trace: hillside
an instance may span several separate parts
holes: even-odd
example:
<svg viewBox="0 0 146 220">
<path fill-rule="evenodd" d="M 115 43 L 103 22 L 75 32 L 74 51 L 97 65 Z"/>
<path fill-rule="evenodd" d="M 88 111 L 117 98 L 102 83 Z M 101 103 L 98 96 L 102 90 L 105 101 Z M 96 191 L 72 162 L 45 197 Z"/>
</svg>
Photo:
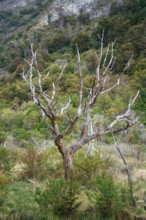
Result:
<svg viewBox="0 0 146 220">
<path fill-rule="evenodd" d="M 2 110 L 6 106 L 13 108 L 16 104 L 16 112 L 23 102 L 30 100 L 30 97 L 22 91 L 21 87 L 26 87 L 21 80 L 20 74 L 23 68 L 27 68 L 24 58 L 30 58 L 30 42 L 33 42 L 38 52 L 38 59 L 40 71 L 44 72 L 50 70 L 54 74 L 59 72 L 62 65 L 65 61 L 67 59 L 69 63 L 66 69 L 67 73 L 72 75 L 76 69 L 76 52 L 75 45 L 77 41 L 83 59 L 84 71 L 90 75 L 92 75 L 95 70 L 96 61 L 95 60 L 94 53 L 95 49 L 98 51 L 100 47 L 100 40 L 98 36 L 105 28 L 104 45 L 105 49 L 108 44 L 114 40 L 116 40 L 114 53 L 117 58 L 114 69 L 115 75 L 120 74 L 125 65 L 133 54 L 132 62 L 124 77 L 128 80 L 129 89 L 130 89 L 132 93 L 139 89 L 141 92 L 141 97 L 138 101 L 135 107 L 138 111 L 141 111 L 144 125 L 146 118 L 144 109 L 146 108 L 145 95 L 145 52 L 146 48 L 145 25 L 145 10 L 146 6 L 144 1 L 139 1 L 133 0 L 133 2 L 127 1 L 123 4 L 116 2 L 107 4 L 107 1 L 102 1 L 102 6 L 111 8 L 109 16 L 106 18 L 104 13 L 100 16 L 92 17 L 88 11 L 81 11 L 80 14 L 65 14 L 64 12 L 66 7 L 68 8 L 70 4 L 63 4 L 64 10 L 62 8 L 61 11 L 60 18 L 53 21 L 49 20 L 48 12 L 52 13 L 52 7 L 55 11 L 56 0 L 55 2 L 42 1 L 40 4 L 38 1 L 34 8 L 30 5 L 24 8 L 19 8 L 13 11 L 9 10 L 1 11 L 0 15 L 3 22 L 1 24 L 0 68 L 1 74 L 1 90 L 0 94 L 1 100 L 1 104 Z M 72 2 L 79 8 L 89 6 L 87 0 L 85 5 L 79 1 Z M 10 128 L 5 134 L 5 128 L 2 132 L 5 138 L 9 134 L 15 132 Z M 121 102 L 123 106 L 125 101 L 124 99 Z M 99 1 L 98 4 L 98 9 L 101 4 Z M 90 1 L 92 9 L 92 3 L 95 1 Z M 25 133 L 29 132 L 24 128 Z M 64 88 L 62 92 L 66 92 Z M 20 129 L 16 125 L 16 129 Z"/>
<path fill-rule="evenodd" d="M 80 14 L 88 14 L 91 20 L 93 17 L 106 16 L 108 15 L 110 11 L 111 5 L 113 2 L 118 2 L 118 4 L 121 4 L 121 1 L 117 0 L 103 1 L 88 0 L 78 1 L 74 0 L 70 1 L 61 0 L 63 1 L 58 0 L 54 1 L 50 0 L 37 1 L 33 0 L 23 1 L 14 1 L 8 0 L 6 1 L 1 1 L 0 4 L 1 16 L 2 22 L 0 28 L 0 36 L 3 36 L 6 32 L 9 38 L 13 32 L 13 34 L 15 33 L 15 29 L 17 29 L 23 26 L 24 29 L 29 28 L 26 26 L 33 26 L 33 24 L 39 22 L 39 16 L 43 17 L 43 16 L 47 15 L 47 19 L 49 24 L 51 25 L 51 23 L 55 21 L 60 19 L 60 15 L 62 17 L 80 16 Z M 9 32 L 7 33 L 8 28 L 9 28 Z M 12 28 L 12 32 L 11 34 L 11 30 Z"/>
<path fill-rule="evenodd" d="M 8 219 L 23 220 L 29 219 L 36 220 L 57 220 L 62 219 L 71 220 L 75 219 L 124 220 L 146 219 L 145 207 L 146 191 L 145 179 L 146 153 L 146 53 L 146 0 L 140 0 L 29 0 L 23 1 L 11 0 L 0 0 L 0 128 L 0 219 L 4 220 Z M 68 181 L 63 180 L 63 174 L 67 180 L 69 176 Z M 74 168 L 70 169 L 73 162 Z"/>
</svg>

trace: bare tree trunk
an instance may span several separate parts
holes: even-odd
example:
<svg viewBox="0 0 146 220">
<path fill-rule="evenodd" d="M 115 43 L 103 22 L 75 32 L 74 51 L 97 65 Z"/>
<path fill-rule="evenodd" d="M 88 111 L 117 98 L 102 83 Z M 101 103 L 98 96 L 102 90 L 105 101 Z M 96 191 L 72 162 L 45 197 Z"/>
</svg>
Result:
<svg viewBox="0 0 146 220">
<path fill-rule="evenodd" d="M 71 151 L 67 149 L 63 156 L 63 160 L 64 170 L 64 176 L 65 180 L 68 180 L 72 172 L 73 168 L 73 154 L 74 153 L 70 152 Z"/>
</svg>

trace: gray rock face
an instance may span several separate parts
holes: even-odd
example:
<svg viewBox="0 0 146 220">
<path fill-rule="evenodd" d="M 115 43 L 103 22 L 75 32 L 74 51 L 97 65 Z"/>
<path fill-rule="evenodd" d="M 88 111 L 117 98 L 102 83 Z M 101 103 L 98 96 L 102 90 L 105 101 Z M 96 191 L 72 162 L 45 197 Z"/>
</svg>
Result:
<svg viewBox="0 0 146 220">
<path fill-rule="evenodd" d="M 105 16 L 109 14 L 111 5 L 114 2 L 118 2 L 120 3 L 124 0 L 54 0 L 50 6 L 49 5 L 48 14 L 51 22 L 56 20 L 60 18 L 60 15 L 66 15 L 64 16 L 74 15 L 78 16 L 81 13 L 89 13 L 91 18 L 98 17 L 101 15 Z M 0 10 L 10 9 L 14 9 L 18 7 L 22 7 L 25 6 L 30 3 L 36 2 L 36 0 L 1 0 L 0 3 Z"/>
<path fill-rule="evenodd" d="M 59 19 L 60 15 L 76 15 L 78 16 L 81 12 L 84 13 L 89 13 L 91 18 L 98 17 L 101 15 L 103 15 L 105 16 L 109 14 L 111 5 L 113 2 L 117 2 L 122 3 L 122 0 L 55 0 L 52 5 L 49 9 L 49 16 L 51 21 L 55 21 L 55 20 Z"/>
<path fill-rule="evenodd" d="M 22 7 L 27 5 L 28 4 L 37 1 L 35 0 L 2 0 L 4 1 L 0 1 L 0 10 L 10 9 L 14 9 L 18 7 Z"/>
</svg>

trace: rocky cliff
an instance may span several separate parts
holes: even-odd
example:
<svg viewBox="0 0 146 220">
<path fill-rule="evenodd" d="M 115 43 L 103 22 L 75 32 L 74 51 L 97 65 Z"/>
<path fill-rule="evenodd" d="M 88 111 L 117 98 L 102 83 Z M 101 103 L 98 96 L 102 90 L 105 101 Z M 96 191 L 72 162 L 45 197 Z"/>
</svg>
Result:
<svg viewBox="0 0 146 220">
<path fill-rule="evenodd" d="M 61 15 L 66 16 L 75 15 L 77 16 L 81 14 L 88 13 L 90 17 L 91 18 L 98 17 L 101 15 L 105 16 L 109 14 L 111 6 L 112 3 L 115 2 L 121 3 L 126 0 L 53 0 L 49 2 L 48 3 L 48 10 L 47 7 L 43 14 L 42 15 L 42 17 L 45 12 L 45 19 L 47 19 L 46 14 L 47 12 L 49 18 L 47 22 L 48 23 L 49 21 L 52 22 L 59 19 Z M 30 3 L 36 2 L 36 0 L 0 0 L 0 10 L 10 9 L 14 9 L 18 7 L 22 7 L 27 5 Z M 44 0 L 43 2 L 47 3 L 48 2 Z"/>
<path fill-rule="evenodd" d="M 98 16 L 103 15 L 105 16 L 109 14 L 111 5 L 113 2 L 117 2 L 121 4 L 124 1 L 122 0 L 55 0 L 49 8 L 49 16 L 51 21 L 53 21 L 59 19 L 60 15 L 78 15 L 81 13 L 89 13 L 91 18 L 96 17 L 100 17 Z"/>
<path fill-rule="evenodd" d="M 30 3 L 37 1 L 35 0 L 0 0 L 0 10 L 13 9 L 18 8 L 16 7 L 21 7 L 25 6 Z"/>
</svg>

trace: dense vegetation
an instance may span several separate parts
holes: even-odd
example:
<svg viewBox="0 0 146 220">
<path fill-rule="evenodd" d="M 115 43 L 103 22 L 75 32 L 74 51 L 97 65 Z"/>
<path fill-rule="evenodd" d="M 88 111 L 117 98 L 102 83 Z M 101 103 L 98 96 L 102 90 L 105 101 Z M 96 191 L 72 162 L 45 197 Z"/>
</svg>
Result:
<svg viewBox="0 0 146 220">
<path fill-rule="evenodd" d="M 124 165 L 118 161 L 118 156 L 113 148 L 113 140 L 111 136 L 107 136 L 96 142 L 96 154 L 94 158 L 87 156 L 86 148 L 75 157 L 75 164 L 74 171 L 69 182 L 62 180 L 63 175 L 61 158 L 56 152 L 49 129 L 46 125 L 45 119 L 41 116 L 40 111 L 34 104 L 26 83 L 22 80 L 21 75 L 23 68 L 27 71 L 28 67 L 24 59 L 31 58 L 30 47 L 32 41 L 36 50 L 39 68 L 43 76 L 50 70 L 50 76 L 44 80 L 44 89 L 52 89 L 51 85 L 53 80 L 60 74 L 63 65 L 67 61 L 67 66 L 60 85 L 60 99 L 63 103 L 70 93 L 72 101 L 69 114 L 73 115 L 77 105 L 77 92 L 78 86 L 76 74 L 77 68 L 76 41 L 80 50 L 84 82 L 87 87 L 92 80 L 92 76 L 99 61 L 94 51 L 100 51 L 100 41 L 98 37 L 105 29 L 104 44 L 104 50 L 112 41 L 116 40 L 114 51 L 116 58 L 112 79 L 113 82 L 121 74 L 121 84 L 115 91 L 100 98 L 93 110 L 95 126 L 104 126 L 109 119 L 125 109 L 130 98 L 136 91 L 140 89 L 140 96 L 134 107 L 133 114 L 137 113 L 142 116 L 136 127 L 129 130 L 126 135 L 122 134 L 116 138 L 120 144 L 124 143 L 127 148 L 123 151 L 133 173 L 143 170 L 146 164 L 145 155 L 146 95 L 146 15 L 146 0 L 127 0 L 123 5 L 113 4 L 110 15 L 106 17 L 95 18 L 91 20 L 89 14 L 80 12 L 79 17 L 71 16 L 67 17 L 62 16 L 60 20 L 42 28 L 34 28 L 37 24 L 39 18 L 49 5 L 51 1 L 37 1 L 36 6 L 14 11 L 0 11 L 0 65 L 0 145 L 0 219 L 53 219 L 92 219 L 117 219 L 132 219 L 136 216 L 145 215 L 143 204 L 135 208 L 131 207 L 131 200 Z M 135 192 L 136 201 L 144 200 L 146 195 L 145 186 L 145 179 L 143 174 L 132 181 Z M 126 72 L 122 74 L 123 68 L 133 54 L 132 63 Z M 65 122 L 60 123 L 60 128 L 66 126 Z M 66 138 L 66 142 L 71 142 L 70 138 Z M 122 178 L 124 178 L 123 184 L 119 184 Z M 111 150 L 106 149 L 111 145 Z"/>
</svg>

